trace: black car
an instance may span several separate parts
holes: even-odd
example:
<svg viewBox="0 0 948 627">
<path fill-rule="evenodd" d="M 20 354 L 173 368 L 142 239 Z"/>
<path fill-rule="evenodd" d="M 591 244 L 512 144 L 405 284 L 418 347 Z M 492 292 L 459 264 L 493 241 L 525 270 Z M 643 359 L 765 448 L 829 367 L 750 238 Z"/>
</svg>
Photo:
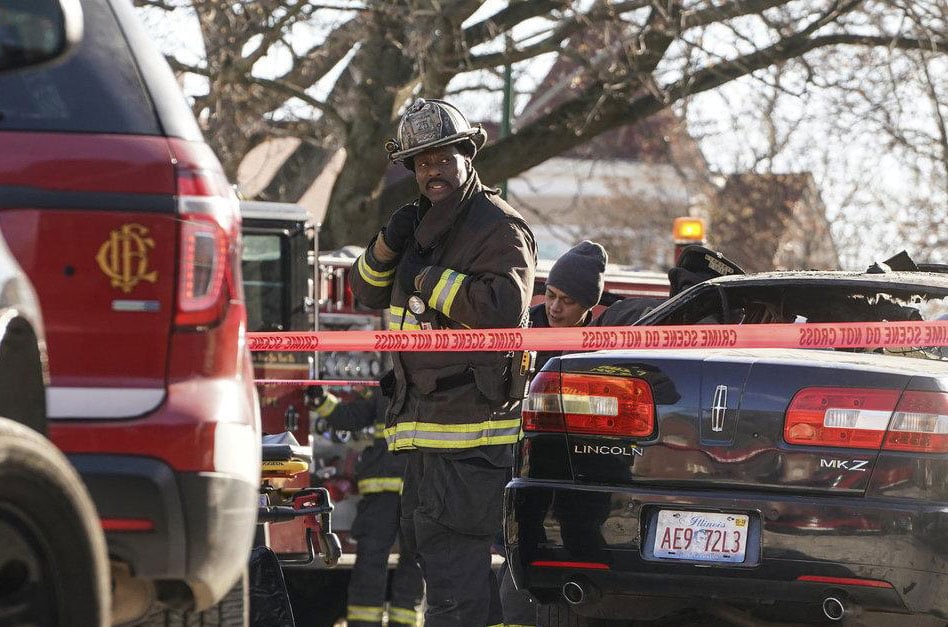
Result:
<svg viewBox="0 0 948 627">
<path fill-rule="evenodd" d="M 516 472 L 506 491 L 505 530 L 512 575 L 540 602 L 540 624 L 582 625 L 666 616 L 690 607 L 720 604 L 760 617 L 833 622 L 878 612 L 913 614 L 912 624 L 948 617 L 948 353 L 942 346 L 911 346 L 892 349 L 715 349 L 599 352 L 567 355 L 551 360 L 533 381 L 524 410 L 524 438 Z M 762 274 L 718 279 L 693 287 L 647 314 L 639 325 L 730 323 L 734 324 L 931 320 L 948 313 L 948 275 L 931 272 L 796 272 Z"/>
</svg>

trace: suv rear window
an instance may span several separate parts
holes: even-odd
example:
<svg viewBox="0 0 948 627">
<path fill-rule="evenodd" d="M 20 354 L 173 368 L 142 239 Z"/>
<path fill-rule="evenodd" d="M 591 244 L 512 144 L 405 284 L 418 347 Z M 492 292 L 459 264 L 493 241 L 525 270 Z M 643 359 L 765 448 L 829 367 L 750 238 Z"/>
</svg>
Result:
<svg viewBox="0 0 948 627">
<path fill-rule="evenodd" d="M 160 129 L 153 106 L 145 90 L 125 39 L 107 0 L 83 0 L 82 5 L 85 25 L 84 38 L 74 55 L 62 64 L 47 68 L 0 75 L 0 130 L 134 134 L 158 135 Z"/>
</svg>

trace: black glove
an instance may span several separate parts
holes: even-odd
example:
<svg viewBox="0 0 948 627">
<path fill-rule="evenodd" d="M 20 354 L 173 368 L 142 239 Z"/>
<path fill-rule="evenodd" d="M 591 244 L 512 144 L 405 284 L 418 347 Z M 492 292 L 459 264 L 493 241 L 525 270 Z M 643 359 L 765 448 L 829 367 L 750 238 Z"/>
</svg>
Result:
<svg viewBox="0 0 948 627">
<path fill-rule="evenodd" d="M 403 207 L 395 211 L 382 231 L 382 237 L 385 244 L 394 252 L 400 254 L 406 250 L 410 242 L 413 241 L 418 209 L 416 205 L 411 204 Z"/>
<path fill-rule="evenodd" d="M 416 292 L 415 279 L 417 276 L 428 264 L 422 261 L 420 257 L 412 252 L 403 256 L 399 263 L 397 271 L 397 279 L 402 290 L 405 294 L 410 295 Z"/>
</svg>

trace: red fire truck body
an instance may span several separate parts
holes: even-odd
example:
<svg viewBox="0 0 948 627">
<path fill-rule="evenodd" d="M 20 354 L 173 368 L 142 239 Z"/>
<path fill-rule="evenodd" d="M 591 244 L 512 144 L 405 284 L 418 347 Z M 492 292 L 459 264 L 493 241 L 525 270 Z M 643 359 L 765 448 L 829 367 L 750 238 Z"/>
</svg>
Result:
<svg viewBox="0 0 948 627">
<path fill-rule="evenodd" d="M 248 331 L 316 330 L 316 319 L 314 301 L 315 277 L 312 272 L 314 229 L 303 207 L 291 204 L 241 201 L 241 210 L 244 247 L 241 262 L 244 286 L 248 305 Z M 300 445 L 308 448 L 310 435 L 308 411 L 303 398 L 306 386 L 297 384 L 258 385 L 262 430 L 266 435 L 290 431 Z M 255 380 L 306 380 L 312 378 L 316 356 L 312 353 L 260 352 L 252 354 Z M 304 561 L 308 554 L 304 518 L 266 525 L 266 542 L 283 560 Z M 290 479 L 279 479 L 280 487 L 289 490 L 309 487 L 311 483 L 308 473 L 301 473 Z"/>
</svg>

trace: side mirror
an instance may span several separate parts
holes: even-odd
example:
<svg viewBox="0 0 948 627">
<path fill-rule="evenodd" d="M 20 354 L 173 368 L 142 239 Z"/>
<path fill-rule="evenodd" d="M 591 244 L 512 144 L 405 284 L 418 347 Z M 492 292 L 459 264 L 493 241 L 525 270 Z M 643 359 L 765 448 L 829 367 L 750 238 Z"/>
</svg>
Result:
<svg viewBox="0 0 948 627">
<path fill-rule="evenodd" d="M 0 0 L 0 72 L 22 69 L 46 63 L 63 58 L 81 41 L 83 29 L 83 18 L 79 0 Z"/>
</svg>

